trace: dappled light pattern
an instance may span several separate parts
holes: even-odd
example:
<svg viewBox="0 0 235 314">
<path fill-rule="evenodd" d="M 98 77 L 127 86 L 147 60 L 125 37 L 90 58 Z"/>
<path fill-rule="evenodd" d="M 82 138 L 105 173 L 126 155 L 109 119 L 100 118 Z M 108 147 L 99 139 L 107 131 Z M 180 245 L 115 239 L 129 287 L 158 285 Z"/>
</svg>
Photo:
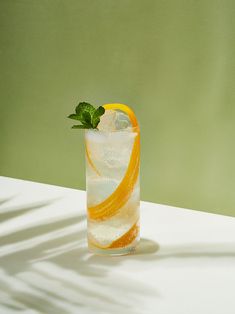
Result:
<svg viewBox="0 0 235 314">
<path fill-rule="evenodd" d="M 232 217 L 219 216 L 145 202 L 141 202 L 141 231 L 142 237 L 135 253 L 127 256 L 111 257 L 94 255 L 88 252 L 86 238 L 86 205 L 85 192 L 13 179 L 0 177 L 0 314 L 14 313 L 31 314 L 84 314 L 103 313 L 152 314 L 156 310 L 160 313 L 173 313 L 177 311 L 183 314 L 188 314 L 192 308 L 198 313 L 198 305 L 202 304 L 207 314 L 211 312 L 211 303 L 213 307 L 213 314 L 222 313 L 227 304 L 231 304 L 231 314 L 234 307 L 234 269 L 235 253 L 234 230 L 235 221 Z"/>
<path fill-rule="evenodd" d="M 108 313 L 121 313 L 125 310 L 129 313 L 142 313 L 143 298 L 146 293 L 150 295 L 154 292 L 148 287 L 139 284 L 138 280 L 127 278 L 122 273 L 110 275 L 113 267 L 122 262 L 121 258 L 111 259 L 107 258 L 106 261 L 100 257 L 91 255 L 87 250 L 86 235 L 86 216 L 76 211 L 76 206 L 72 209 L 64 208 L 64 215 L 57 215 L 58 199 L 49 199 L 41 201 L 26 203 L 22 206 L 11 206 L 11 200 L 2 201 L 0 208 L 0 305 L 0 312 L 5 314 L 14 312 L 31 313 L 82 313 L 95 313 L 104 313 L 104 309 Z M 49 212 L 54 214 L 45 216 Z M 139 303 L 139 310 L 135 309 Z"/>
</svg>

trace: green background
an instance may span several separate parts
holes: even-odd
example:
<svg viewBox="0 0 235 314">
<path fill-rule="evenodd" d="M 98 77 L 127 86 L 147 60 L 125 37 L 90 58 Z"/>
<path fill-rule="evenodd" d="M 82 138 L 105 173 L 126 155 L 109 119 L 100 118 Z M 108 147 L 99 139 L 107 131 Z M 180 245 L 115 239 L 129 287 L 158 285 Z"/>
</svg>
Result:
<svg viewBox="0 0 235 314">
<path fill-rule="evenodd" d="M 142 140 L 141 183 L 142 199 L 155 202 L 224 214 L 235 215 L 235 38 L 235 1 L 200 0 L 196 1 L 130 0 L 62 0 L 0 0 L 0 63 L 1 68 L 0 159 L 0 174 L 20 178 L 81 189 L 85 189 L 85 176 L 83 132 L 69 129 L 73 122 L 66 118 L 80 100 L 86 100 L 97 106 L 109 102 L 119 102 L 129 104 L 135 111 L 140 121 Z"/>
</svg>

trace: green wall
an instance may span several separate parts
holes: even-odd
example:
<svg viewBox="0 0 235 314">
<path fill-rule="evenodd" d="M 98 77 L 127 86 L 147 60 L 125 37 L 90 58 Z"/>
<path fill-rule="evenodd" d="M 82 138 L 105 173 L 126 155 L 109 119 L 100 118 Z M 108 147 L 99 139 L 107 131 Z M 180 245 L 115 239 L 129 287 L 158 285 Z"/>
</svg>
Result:
<svg viewBox="0 0 235 314">
<path fill-rule="evenodd" d="M 129 104 L 136 112 L 141 125 L 142 143 L 141 183 L 143 200 L 231 215 L 235 215 L 235 7 L 235 1 L 200 0 L 196 1 L 130 0 L 0 0 L 0 31 L 1 105 L 0 124 L 0 175 L 9 176 L 81 189 L 85 188 L 83 132 L 70 129 L 71 123 L 66 117 L 80 99 L 99 105 L 108 102 L 119 102 Z"/>
</svg>

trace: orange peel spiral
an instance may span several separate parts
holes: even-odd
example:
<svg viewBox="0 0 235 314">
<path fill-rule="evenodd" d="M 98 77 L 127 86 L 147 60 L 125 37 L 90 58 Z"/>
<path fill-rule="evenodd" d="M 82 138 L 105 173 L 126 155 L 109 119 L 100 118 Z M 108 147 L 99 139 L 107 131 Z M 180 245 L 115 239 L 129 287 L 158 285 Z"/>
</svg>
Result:
<svg viewBox="0 0 235 314">
<path fill-rule="evenodd" d="M 114 192 L 102 202 L 96 205 L 88 207 L 88 215 L 90 219 L 95 220 L 104 220 L 108 219 L 116 214 L 123 205 L 127 202 L 131 195 L 138 178 L 139 174 L 140 152 L 140 135 L 138 122 L 134 113 L 129 107 L 123 104 L 106 104 L 102 106 L 107 110 L 120 110 L 127 114 L 131 122 L 132 126 L 137 134 L 134 140 L 133 146 L 129 163 L 125 174 L 122 180 Z M 88 160 L 94 169 L 94 165 L 89 155 L 89 151 L 86 149 Z M 98 170 L 95 172 L 99 173 Z"/>
</svg>

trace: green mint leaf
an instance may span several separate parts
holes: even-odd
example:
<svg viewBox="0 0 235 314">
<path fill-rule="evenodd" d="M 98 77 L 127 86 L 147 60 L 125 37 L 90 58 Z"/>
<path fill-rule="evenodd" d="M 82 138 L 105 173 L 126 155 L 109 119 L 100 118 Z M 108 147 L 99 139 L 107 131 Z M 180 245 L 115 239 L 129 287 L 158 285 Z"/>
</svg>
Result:
<svg viewBox="0 0 235 314">
<path fill-rule="evenodd" d="M 79 120 L 80 122 L 81 117 L 76 114 L 70 114 L 68 117 L 68 118 L 76 120 Z"/>
<path fill-rule="evenodd" d="M 77 106 L 75 110 L 77 115 L 81 115 L 82 113 L 86 111 L 91 113 L 92 116 L 95 110 L 95 108 L 90 104 L 86 102 L 80 102 Z"/>
<path fill-rule="evenodd" d="M 100 121 L 100 117 L 104 114 L 105 110 L 102 106 L 101 106 L 97 108 L 94 113 L 92 117 L 92 124 L 93 128 L 97 128 L 97 124 L 98 125 Z"/>
<path fill-rule="evenodd" d="M 100 121 L 100 116 L 104 115 L 105 109 L 101 106 L 96 109 L 90 104 L 86 102 L 81 102 L 76 106 L 75 113 L 69 115 L 68 118 L 79 121 L 83 124 L 79 125 L 75 125 L 71 127 L 73 128 L 82 129 L 90 129 L 88 128 L 96 129 Z"/>
<path fill-rule="evenodd" d="M 92 122 L 92 117 L 90 112 L 86 111 L 82 112 L 82 118 L 85 123 L 85 124 L 90 125 L 91 129 L 92 128 L 92 124 L 91 120 Z"/>
</svg>

